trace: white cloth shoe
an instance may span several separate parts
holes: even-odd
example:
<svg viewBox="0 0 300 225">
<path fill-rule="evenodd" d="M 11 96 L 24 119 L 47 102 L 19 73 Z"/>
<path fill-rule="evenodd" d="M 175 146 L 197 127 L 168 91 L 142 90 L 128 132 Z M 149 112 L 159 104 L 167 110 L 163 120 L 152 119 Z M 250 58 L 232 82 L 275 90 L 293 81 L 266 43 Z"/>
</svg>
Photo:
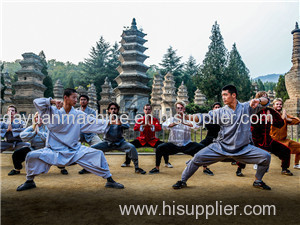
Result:
<svg viewBox="0 0 300 225">
<path fill-rule="evenodd" d="M 294 165 L 294 169 L 300 169 L 300 164 L 296 164 L 298 165 Z"/>
</svg>

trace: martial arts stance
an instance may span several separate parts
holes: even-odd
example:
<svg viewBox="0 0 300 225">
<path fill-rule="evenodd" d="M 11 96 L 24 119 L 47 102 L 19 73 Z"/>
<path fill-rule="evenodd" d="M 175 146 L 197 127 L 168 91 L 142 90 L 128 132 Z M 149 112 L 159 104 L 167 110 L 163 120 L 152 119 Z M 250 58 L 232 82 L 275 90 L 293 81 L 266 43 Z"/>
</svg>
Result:
<svg viewBox="0 0 300 225">
<path fill-rule="evenodd" d="M 107 109 L 111 119 L 110 123 L 104 133 L 103 141 L 90 147 L 101 150 L 104 152 L 115 150 L 119 150 L 128 153 L 129 157 L 133 162 L 135 167 L 135 173 L 145 174 L 147 172 L 140 168 L 139 169 L 138 157 L 138 153 L 135 147 L 130 143 L 126 142 L 124 136 L 123 138 L 123 133 L 124 129 L 128 129 L 129 128 L 129 124 L 121 123 L 120 118 L 117 118 L 117 117 L 119 113 L 119 105 L 116 103 L 110 103 Z"/>
<path fill-rule="evenodd" d="M 288 170 L 290 163 L 290 149 L 284 145 L 272 139 L 270 135 L 271 123 L 271 116 L 267 116 L 272 114 L 272 126 L 275 127 L 280 128 L 284 125 L 284 121 L 281 117 L 280 114 L 273 109 L 264 107 L 261 111 L 257 113 L 257 117 L 254 117 L 252 121 L 251 128 L 254 145 L 267 151 L 272 153 L 281 159 L 282 163 L 281 165 L 282 169 L 281 174 L 290 176 L 294 175 Z M 256 98 L 263 97 L 268 97 L 266 91 L 261 91 L 256 94 Z"/>
<path fill-rule="evenodd" d="M 166 121 L 162 125 L 163 129 L 167 129 L 170 130 L 169 138 L 167 143 L 162 144 L 157 147 L 156 154 L 156 166 L 148 173 L 153 174 L 160 173 L 159 168 L 161 161 L 162 156 L 166 155 L 167 156 L 176 154 L 180 152 L 193 156 L 201 149 L 205 147 L 205 146 L 196 142 L 191 142 L 191 131 L 194 124 L 182 120 L 181 123 L 173 116 Z M 185 103 L 181 101 L 176 101 L 175 105 L 177 116 L 183 116 L 185 111 Z M 203 172 L 209 175 L 213 175 L 212 171 L 205 165 L 203 167 Z"/>
<path fill-rule="evenodd" d="M 205 128 L 207 129 L 207 134 L 205 138 L 199 143 L 205 146 L 203 147 L 206 147 L 212 143 L 213 143 L 214 139 L 216 139 L 220 130 L 220 125 L 216 124 L 205 124 Z M 233 165 L 237 164 L 238 166 L 236 173 L 237 176 L 244 176 L 241 171 L 241 170 L 245 168 L 246 165 L 239 162 L 237 162 L 232 159 L 225 159 L 224 162 L 232 162 Z M 221 105 L 222 104 L 217 102 L 213 104 L 212 110 L 216 110 L 222 107 Z M 206 171 L 207 170 L 202 171 L 205 173 Z M 209 174 L 207 175 L 212 175 L 210 174 Z"/>
<path fill-rule="evenodd" d="M 46 139 L 47 139 L 48 131 L 47 127 L 42 123 L 42 118 L 40 118 L 37 112 L 34 117 L 33 125 L 27 128 L 23 131 L 20 134 L 20 136 L 23 141 L 30 142 L 30 147 L 23 147 L 20 149 L 15 150 L 13 154 L 12 153 L 12 158 L 14 166 L 14 169 L 9 172 L 8 175 L 10 176 L 20 174 L 20 170 L 22 169 L 22 164 L 25 160 L 27 154 L 31 151 L 37 150 L 45 147 Z M 58 167 L 63 175 L 67 175 L 68 171 L 63 167 Z"/>
<path fill-rule="evenodd" d="M 103 133 L 107 127 L 108 121 L 95 119 L 80 111 L 73 108 L 76 104 L 77 100 L 77 95 L 76 90 L 67 88 L 64 92 L 64 98 L 63 107 L 61 108 L 63 102 L 49 98 L 40 98 L 34 100 L 34 105 L 44 120 L 48 119 L 48 123 L 44 122 L 48 126 L 49 133 L 47 140 L 46 148 L 30 152 L 26 158 L 26 163 L 27 181 L 18 187 L 16 191 L 21 191 L 33 188 L 37 187 L 36 186 L 33 180 L 35 176 L 43 173 L 47 173 L 52 165 L 61 166 L 71 165 L 76 163 L 92 173 L 107 179 L 105 187 L 116 188 L 124 188 L 124 185 L 118 183 L 113 180 L 105 157 L 102 151 L 97 150 L 84 146 L 79 142 L 80 132 L 84 132 Z M 50 105 L 55 103 L 56 107 Z"/>
<path fill-rule="evenodd" d="M 222 90 L 222 98 L 225 106 L 217 110 L 213 110 L 208 113 L 209 117 L 202 114 L 195 115 L 194 121 L 199 123 L 199 116 L 202 124 L 204 119 L 206 123 L 219 123 L 220 127 L 220 131 L 218 137 L 215 142 L 196 153 L 192 160 L 190 160 L 182 174 L 181 180 L 172 186 L 176 189 L 187 187 L 186 181 L 198 170 L 199 166 L 208 165 L 221 161 L 227 158 L 232 158 L 237 161 L 244 163 L 254 164 L 258 164 L 258 167 L 256 175 L 256 179 L 253 184 L 254 187 L 261 188 L 266 190 L 270 190 L 272 189 L 261 180 L 269 167 L 271 157 L 269 153 L 259 148 L 255 147 L 252 143 L 252 137 L 250 129 L 251 125 L 248 117 L 252 114 L 258 112 L 262 105 L 267 105 L 270 101 L 266 98 L 254 99 L 249 102 L 241 103 L 237 101 L 237 91 L 235 86 L 231 85 L 227 85 Z M 185 114 L 186 119 L 190 117 Z"/>
<path fill-rule="evenodd" d="M 28 143 L 23 142 L 20 137 L 20 133 L 25 130 L 25 125 L 24 121 L 15 118 L 16 112 L 17 114 L 17 108 L 13 105 L 11 105 L 7 107 L 7 113 L 5 116 L 6 121 L 0 122 L 1 132 L 1 138 L 5 138 L 4 142 L 1 139 L 1 154 L 3 151 L 12 150 L 16 150 L 26 146 L 30 146 L 30 144 Z"/>
<path fill-rule="evenodd" d="M 140 131 L 140 136 L 131 142 L 136 148 L 147 147 L 155 148 L 155 149 L 161 144 L 165 142 L 160 141 L 160 139 L 155 136 L 155 132 L 159 132 L 162 129 L 160 123 L 159 125 L 159 120 L 151 115 L 152 109 L 151 105 L 150 104 L 146 104 L 143 109 L 145 116 L 137 121 L 137 122 L 134 127 L 134 131 Z M 165 165 L 165 167 L 172 168 L 174 168 L 173 167 L 169 161 L 169 159 L 168 155 L 164 155 Z M 127 153 L 125 162 L 120 166 L 123 167 L 129 167 L 130 165 L 130 159 Z"/>
<path fill-rule="evenodd" d="M 284 121 L 284 126 L 280 128 L 274 127 L 276 126 L 271 126 L 271 129 L 270 134 L 273 139 L 281 143 L 290 148 L 291 154 L 295 154 L 295 160 L 294 169 L 300 169 L 300 163 L 299 165 L 300 155 L 300 143 L 289 139 L 287 137 L 287 126 L 290 125 L 295 125 L 300 124 L 300 119 L 287 114 L 285 110 L 284 109 L 282 110 L 283 103 L 282 99 L 278 98 L 276 98 L 273 102 L 273 107 L 281 116 Z"/>
</svg>

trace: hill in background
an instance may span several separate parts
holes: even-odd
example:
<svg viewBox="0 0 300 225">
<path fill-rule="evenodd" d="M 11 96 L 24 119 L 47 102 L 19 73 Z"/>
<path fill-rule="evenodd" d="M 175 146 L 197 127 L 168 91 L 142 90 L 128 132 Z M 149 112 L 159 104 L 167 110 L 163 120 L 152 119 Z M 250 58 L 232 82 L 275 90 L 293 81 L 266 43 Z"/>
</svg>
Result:
<svg viewBox="0 0 300 225">
<path fill-rule="evenodd" d="M 268 82 L 272 82 L 277 83 L 278 81 L 278 79 L 281 74 L 269 74 L 267 75 L 259 76 L 253 79 L 254 81 L 255 79 L 255 81 L 259 79 L 264 83 L 268 81 Z"/>
</svg>

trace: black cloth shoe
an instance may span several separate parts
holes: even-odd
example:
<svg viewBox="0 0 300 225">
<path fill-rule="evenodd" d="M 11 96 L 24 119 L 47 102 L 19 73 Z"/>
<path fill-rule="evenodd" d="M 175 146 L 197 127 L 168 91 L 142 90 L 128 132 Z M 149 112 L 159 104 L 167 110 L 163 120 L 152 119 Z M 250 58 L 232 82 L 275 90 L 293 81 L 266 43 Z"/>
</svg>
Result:
<svg viewBox="0 0 300 225">
<path fill-rule="evenodd" d="M 207 169 L 203 170 L 203 173 L 207 175 L 214 176 L 214 174 L 209 168 L 205 168 Z"/>
<path fill-rule="evenodd" d="M 61 169 L 61 174 L 66 175 L 68 175 L 68 171 L 65 169 Z"/>
<path fill-rule="evenodd" d="M 236 176 L 243 177 L 244 175 L 239 168 L 238 170 L 237 168 L 236 175 Z"/>
<path fill-rule="evenodd" d="M 20 171 L 18 171 L 14 169 L 12 170 L 7 174 L 10 176 L 20 174 Z"/>
<path fill-rule="evenodd" d="M 282 170 L 281 173 L 282 175 L 293 176 L 293 174 L 290 170 L 286 169 L 284 170 Z"/>
<path fill-rule="evenodd" d="M 159 173 L 159 171 L 156 167 L 154 168 L 148 172 L 150 173 L 148 174 L 154 174 Z"/>
<path fill-rule="evenodd" d="M 26 181 L 25 183 L 19 186 L 18 185 L 17 191 L 22 191 L 34 188 L 36 188 L 35 182 L 33 181 Z"/>
<path fill-rule="evenodd" d="M 124 185 L 121 184 L 114 181 L 112 182 L 107 182 L 105 186 L 107 188 L 113 188 L 120 189 L 124 189 Z"/>
<path fill-rule="evenodd" d="M 177 183 L 172 186 L 174 190 L 175 189 L 179 189 L 187 187 L 187 186 L 186 182 L 184 182 L 180 180 L 181 181 L 177 181 Z"/>
<path fill-rule="evenodd" d="M 82 174 L 86 174 L 90 173 L 90 172 L 84 169 L 83 169 L 77 173 Z"/>
<path fill-rule="evenodd" d="M 146 170 L 145 172 L 142 168 L 136 168 L 135 171 L 135 173 L 146 174 Z"/>
<path fill-rule="evenodd" d="M 262 181 L 255 181 L 253 184 L 254 187 L 266 190 L 271 190 L 271 188 Z"/>
</svg>

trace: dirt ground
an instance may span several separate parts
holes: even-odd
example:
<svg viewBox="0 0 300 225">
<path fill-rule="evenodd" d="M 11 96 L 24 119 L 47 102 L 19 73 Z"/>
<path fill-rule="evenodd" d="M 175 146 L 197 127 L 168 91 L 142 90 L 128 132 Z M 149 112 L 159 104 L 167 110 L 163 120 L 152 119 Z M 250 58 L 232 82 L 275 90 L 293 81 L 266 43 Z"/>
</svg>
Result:
<svg viewBox="0 0 300 225">
<path fill-rule="evenodd" d="M 79 175 L 78 172 L 81 168 L 77 165 L 68 167 L 69 175 L 61 175 L 57 167 L 52 167 L 49 173 L 38 176 L 35 181 L 38 188 L 22 192 L 16 192 L 16 187 L 25 181 L 25 171 L 15 176 L 6 175 L 12 168 L 11 154 L 1 154 L 1 198 L 1 221 L 3 225 L 32 224 L 72 224 L 76 225 L 83 224 L 183 224 L 240 224 L 244 225 L 251 224 L 275 224 L 290 225 L 299 224 L 300 170 L 291 169 L 295 176 L 289 177 L 280 174 L 280 160 L 273 156 L 270 170 L 263 180 L 272 187 L 272 191 L 266 191 L 258 189 L 252 187 L 254 172 L 252 165 L 248 165 L 244 172 L 245 177 L 239 177 L 235 175 L 236 166 L 222 162 L 209 166 L 216 176 L 208 176 L 202 173 L 201 167 L 189 181 L 186 189 L 174 190 L 170 187 L 178 180 L 190 156 L 182 155 L 171 156 L 170 161 L 175 168 L 161 168 L 161 173 L 153 175 L 143 175 L 135 174 L 133 166 L 126 168 L 119 167 L 124 161 L 124 155 L 106 155 L 115 180 L 125 185 L 125 190 L 105 189 L 105 180 L 92 174 Z M 179 205 L 188 205 L 190 214 L 192 205 L 216 205 L 216 201 L 221 205 L 239 205 L 236 215 L 218 215 L 209 216 L 201 215 L 197 220 L 195 215 L 168 215 Z M 157 205 L 159 214 L 153 215 L 121 215 L 119 205 L 135 205 Z M 259 215 L 243 215 L 243 209 L 245 205 L 251 205 L 259 214 L 259 209 L 254 205 L 274 205 L 276 209 L 276 215 Z M 142 168 L 148 171 L 154 167 L 154 156 L 140 156 L 140 164 Z M 163 215 L 163 201 L 171 207 L 165 207 L 165 215 Z"/>
</svg>

